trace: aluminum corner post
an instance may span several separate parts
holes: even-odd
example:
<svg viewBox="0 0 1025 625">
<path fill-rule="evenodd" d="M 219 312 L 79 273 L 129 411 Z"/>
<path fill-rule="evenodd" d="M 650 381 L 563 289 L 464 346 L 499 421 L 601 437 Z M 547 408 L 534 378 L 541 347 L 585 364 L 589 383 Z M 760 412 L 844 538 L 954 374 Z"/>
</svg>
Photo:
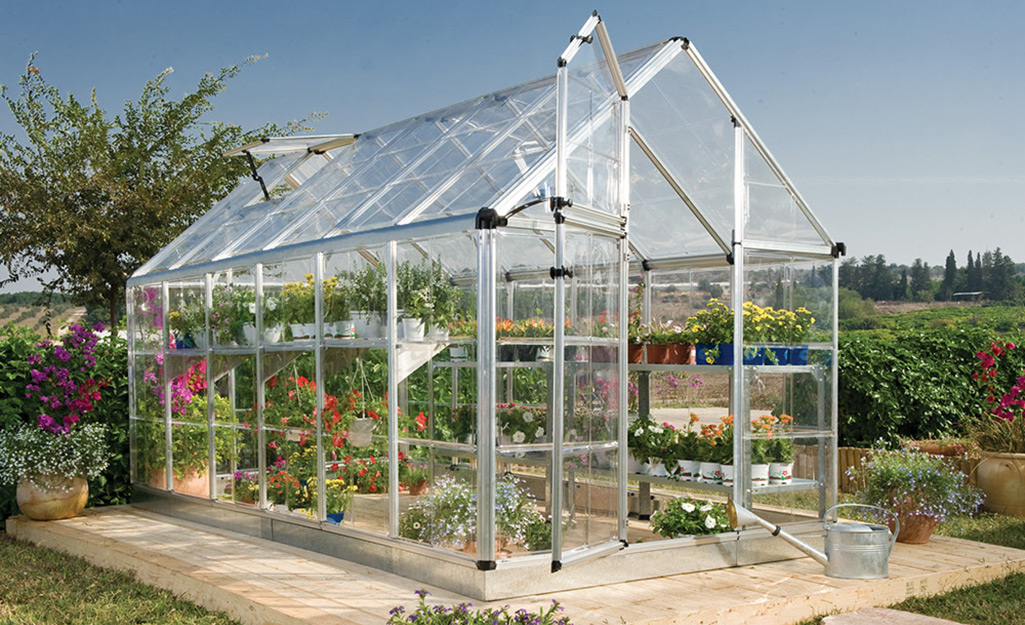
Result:
<svg viewBox="0 0 1025 625">
<path fill-rule="evenodd" d="M 214 371 L 212 357 L 212 353 L 208 353 L 206 359 L 206 370 L 205 374 L 206 394 L 207 427 L 208 443 L 208 470 L 207 474 L 208 488 L 208 499 L 216 498 L 216 479 L 217 467 L 216 444 L 216 425 L 215 398 L 217 394 L 214 384 Z M 212 281 L 212 275 L 206 274 L 207 281 Z M 234 390 L 232 387 L 231 392 L 232 401 L 234 401 Z M 166 303 L 169 310 L 170 301 Z"/>
<path fill-rule="evenodd" d="M 629 379 L 627 349 L 629 326 L 629 292 L 628 288 L 630 251 L 628 234 L 629 230 L 629 210 L 630 204 L 628 171 L 630 171 L 629 152 L 630 148 L 629 133 L 629 100 L 624 97 L 619 101 L 620 113 L 619 147 L 620 151 L 619 186 L 620 215 L 624 220 L 624 230 L 619 242 L 619 322 L 618 326 L 619 340 L 618 370 L 617 475 L 617 523 L 619 540 L 625 544 L 628 539 L 628 521 L 629 509 L 627 487 L 628 441 L 628 383 Z M 600 34 L 605 31 L 602 27 Z"/>
<path fill-rule="evenodd" d="M 561 567 L 563 540 L 562 522 L 563 500 L 563 440 L 564 436 L 565 314 L 566 307 L 564 286 L 565 278 L 563 274 L 565 246 L 564 227 L 557 211 L 555 223 L 555 263 L 554 332 L 552 436 L 551 492 L 552 506 L 552 572 L 558 571 Z M 567 169 L 568 147 L 567 143 L 568 109 L 568 69 L 563 56 L 559 61 L 557 73 L 556 154 L 555 192 L 557 197 L 564 198 L 568 188 Z M 570 43 L 580 45 L 577 39 Z"/>
<path fill-rule="evenodd" d="M 838 340 L 838 323 L 839 291 L 836 287 L 839 283 L 839 270 L 841 262 L 838 255 L 833 259 L 832 272 L 833 286 L 832 293 L 833 306 L 832 315 L 832 347 L 831 370 L 832 377 L 831 384 L 831 414 L 830 418 L 831 436 L 829 442 L 829 447 L 831 459 L 827 464 L 826 487 L 828 492 L 826 506 L 831 507 L 837 503 L 838 497 L 838 384 L 839 377 L 838 372 L 839 349 Z"/>
<path fill-rule="evenodd" d="M 734 202 L 734 231 L 732 245 L 733 262 L 731 280 L 731 302 L 734 318 L 733 364 L 730 405 L 734 418 L 734 476 L 733 498 L 744 506 L 749 508 L 752 495 L 748 477 L 750 469 L 744 466 L 744 448 L 749 443 L 748 436 L 750 415 L 746 407 L 746 387 L 747 381 L 746 368 L 743 364 L 744 338 L 743 327 L 743 308 L 745 296 L 744 272 L 745 268 L 744 235 L 748 212 L 744 160 L 744 128 L 735 121 Z"/>
<path fill-rule="evenodd" d="M 388 374 L 388 463 L 389 467 L 388 508 L 388 517 L 389 537 L 395 538 L 399 537 L 398 459 L 398 384 L 397 373 L 398 369 L 397 318 L 397 242 L 393 240 L 388 243 L 386 256 L 387 292 Z"/>
<path fill-rule="evenodd" d="M 135 307 L 134 289 L 126 287 L 126 323 L 128 354 L 127 363 L 128 397 L 129 429 L 129 475 L 132 483 L 136 483 L 138 479 L 137 444 L 136 430 L 138 419 L 138 406 L 134 383 L 135 377 L 136 335 L 137 328 L 134 311 Z"/>
<path fill-rule="evenodd" d="M 477 464 L 478 498 L 477 503 L 478 569 L 492 568 L 495 561 L 494 538 L 495 522 L 494 494 L 496 470 L 496 415 L 495 410 L 497 393 L 496 368 L 496 291 L 497 257 L 495 228 L 477 228 L 478 311 L 477 338 L 477 373 L 478 379 L 477 402 Z"/>
<path fill-rule="evenodd" d="M 317 520 L 322 521 L 326 519 L 326 498 L 327 489 L 325 460 L 326 454 L 324 440 L 324 398 L 326 382 L 323 363 L 324 359 L 324 329 L 323 325 L 324 305 L 323 280 L 324 256 L 322 252 L 318 252 L 314 257 L 314 308 L 316 328 L 316 336 L 314 345 L 315 363 L 315 376 L 317 381 L 316 396 L 316 406 L 317 412 L 315 425 L 316 431 L 317 451 Z M 396 471 L 390 468 L 390 475 Z"/>
<path fill-rule="evenodd" d="M 162 383 L 165 398 L 172 398 L 168 361 L 169 325 L 168 313 L 169 307 L 169 284 L 165 279 L 161 284 L 162 326 L 161 331 L 162 343 L 160 347 L 161 361 L 163 365 Z M 172 401 L 164 401 L 165 437 L 165 488 L 169 491 L 173 491 L 173 464 L 172 451 L 173 447 L 172 428 Z M 206 292 L 206 319 L 207 329 L 209 326 L 210 294 L 210 279 L 207 275 Z"/>
<path fill-rule="evenodd" d="M 264 415 L 264 407 L 266 402 L 263 366 L 264 349 L 262 347 L 256 350 L 255 357 L 257 415 L 257 444 L 258 482 L 259 496 L 258 507 L 262 510 L 268 507 L 266 494 L 267 482 L 267 468 L 266 437 Z M 262 337 L 264 319 L 263 318 L 263 263 L 255 263 L 256 313 L 257 335 Z"/>
</svg>

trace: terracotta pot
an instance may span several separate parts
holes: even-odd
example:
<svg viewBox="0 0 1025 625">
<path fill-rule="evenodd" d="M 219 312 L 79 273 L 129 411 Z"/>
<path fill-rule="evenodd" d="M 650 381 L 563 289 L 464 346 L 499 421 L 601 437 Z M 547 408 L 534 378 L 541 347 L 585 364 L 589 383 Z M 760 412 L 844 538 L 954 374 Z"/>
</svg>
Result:
<svg viewBox="0 0 1025 625">
<path fill-rule="evenodd" d="M 172 489 L 176 493 L 205 498 L 209 498 L 209 481 L 204 468 L 202 475 L 194 468 L 190 468 L 182 477 L 174 476 Z M 166 489 L 165 468 L 162 467 L 150 473 L 147 485 L 161 490 Z"/>
<path fill-rule="evenodd" d="M 669 364 L 694 364 L 694 352 L 693 347 L 689 344 L 672 344 L 664 346 L 666 349 L 666 362 Z"/>
<path fill-rule="evenodd" d="M 88 485 L 85 479 L 76 477 L 71 480 L 39 480 L 43 483 L 54 483 L 54 488 L 43 488 L 26 479 L 19 480 L 16 491 L 17 503 L 23 514 L 34 520 L 53 520 L 70 518 L 75 516 L 84 508 L 88 498 Z"/>
<path fill-rule="evenodd" d="M 631 363 L 638 364 L 643 362 L 644 346 L 640 344 L 628 344 L 628 362 Z"/>
<path fill-rule="evenodd" d="M 647 356 L 647 362 L 650 364 L 667 364 L 669 356 L 668 345 L 660 344 L 646 344 L 645 348 Z"/>
<path fill-rule="evenodd" d="M 927 543 L 938 525 L 939 521 L 933 517 L 922 515 L 912 514 L 900 517 L 900 528 L 897 537 L 897 542 L 909 544 L 923 544 Z M 891 533 L 894 529 L 895 525 L 891 517 L 888 523 Z"/>
<path fill-rule="evenodd" d="M 990 511 L 1025 518 L 1025 454 L 999 453 L 983 451 L 976 472 L 977 486 L 984 492 L 984 507 Z"/>
</svg>

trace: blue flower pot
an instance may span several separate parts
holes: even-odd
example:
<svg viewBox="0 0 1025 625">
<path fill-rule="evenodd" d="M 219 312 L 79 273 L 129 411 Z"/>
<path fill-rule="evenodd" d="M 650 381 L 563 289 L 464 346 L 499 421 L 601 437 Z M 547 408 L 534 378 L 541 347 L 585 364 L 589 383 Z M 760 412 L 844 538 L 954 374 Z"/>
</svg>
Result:
<svg viewBox="0 0 1025 625">
<path fill-rule="evenodd" d="M 764 364 L 764 359 L 763 348 L 744 348 L 742 353 L 743 365 L 760 365 Z"/>
<path fill-rule="evenodd" d="M 340 525 L 344 519 L 345 512 L 341 513 L 327 513 L 327 522 L 336 525 Z"/>
<path fill-rule="evenodd" d="M 786 365 L 790 364 L 790 348 L 786 347 L 767 347 L 762 348 L 763 354 L 763 364 L 768 365 Z"/>
<path fill-rule="evenodd" d="M 709 357 L 708 352 L 717 346 L 708 344 L 696 344 L 696 358 L 695 362 L 700 365 L 714 364 L 717 365 L 733 365 L 733 344 L 718 344 L 719 355 L 712 363 L 708 362 Z"/>
<path fill-rule="evenodd" d="M 789 348 L 789 364 L 794 365 L 807 365 L 808 363 L 809 348 L 806 346 L 795 346 Z"/>
</svg>

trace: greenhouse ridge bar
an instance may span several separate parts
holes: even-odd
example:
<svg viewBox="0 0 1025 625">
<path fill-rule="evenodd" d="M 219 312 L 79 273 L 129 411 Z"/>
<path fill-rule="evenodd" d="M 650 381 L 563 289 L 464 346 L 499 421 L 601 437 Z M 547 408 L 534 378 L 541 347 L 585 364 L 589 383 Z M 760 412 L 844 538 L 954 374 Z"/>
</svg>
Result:
<svg viewBox="0 0 1025 625">
<path fill-rule="evenodd" d="M 132 276 L 128 290 L 132 472 L 139 506 L 350 559 L 485 599 L 801 556 L 758 529 L 669 537 L 647 518 L 685 496 L 723 501 L 727 495 L 797 532 L 813 532 L 836 496 L 836 271 L 843 244 L 833 242 L 692 44 L 678 37 L 618 55 L 597 12 L 571 38 L 550 76 L 363 133 L 263 139 L 224 155 L 250 159 L 254 173 Z M 732 469 L 696 479 L 681 455 L 644 442 L 665 421 L 680 429 L 673 451 L 686 439 Z M 672 348 L 683 360 L 662 359 L 653 348 L 688 318 L 710 344 Z M 761 467 L 770 457 L 781 461 L 770 479 Z"/>
</svg>

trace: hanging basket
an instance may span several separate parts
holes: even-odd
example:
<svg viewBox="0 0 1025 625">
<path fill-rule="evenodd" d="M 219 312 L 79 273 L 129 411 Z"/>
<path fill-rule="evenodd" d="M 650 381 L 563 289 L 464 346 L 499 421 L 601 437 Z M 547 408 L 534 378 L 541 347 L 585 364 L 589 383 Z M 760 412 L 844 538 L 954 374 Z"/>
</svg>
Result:
<svg viewBox="0 0 1025 625">
<path fill-rule="evenodd" d="M 359 447 L 363 447 L 367 446 L 371 443 L 374 424 L 374 420 L 369 418 L 356 419 L 350 427 L 348 441 L 353 445 Z"/>
</svg>

